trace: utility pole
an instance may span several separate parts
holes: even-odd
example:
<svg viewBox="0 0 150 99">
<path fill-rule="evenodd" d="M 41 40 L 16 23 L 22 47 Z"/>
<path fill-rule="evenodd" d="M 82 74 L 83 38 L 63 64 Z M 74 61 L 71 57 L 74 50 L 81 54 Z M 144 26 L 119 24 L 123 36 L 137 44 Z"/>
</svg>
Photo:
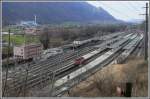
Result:
<svg viewBox="0 0 150 99">
<path fill-rule="evenodd" d="M 54 90 L 55 84 L 54 86 L 55 82 L 55 78 L 56 72 L 54 71 L 50 71 L 52 72 L 52 76 L 51 85 L 50 96 L 53 96 L 53 92 L 56 90 Z"/>
<path fill-rule="evenodd" d="M 145 15 L 145 27 L 144 40 L 144 59 L 147 60 L 148 56 L 148 10 L 149 6 L 148 8 L 148 3 L 146 3 L 146 7 L 142 7 L 145 8 L 145 14 L 139 14 L 141 15 Z"/>
<path fill-rule="evenodd" d="M 7 59 L 6 72 L 6 76 L 4 86 L 3 91 L 2 95 L 3 94 L 2 96 L 5 96 L 5 91 L 8 91 L 7 90 L 7 86 L 8 72 L 9 63 L 10 51 L 10 28 L 8 31 L 8 37 L 9 35 L 8 40 L 7 54 Z M 6 92 L 6 93 L 7 93 L 8 92 Z"/>
<path fill-rule="evenodd" d="M 25 66 L 26 75 L 25 76 L 24 84 L 23 89 L 24 87 L 23 91 L 23 95 L 25 98 L 27 90 L 27 88 L 26 90 L 28 80 L 28 76 L 29 72 L 30 63 L 27 63 L 27 66 Z M 27 42 L 26 37 L 27 39 L 25 29 L 23 27 L 24 36 L 24 40 L 25 46 L 24 44 L 26 50 L 28 50 L 27 55 L 29 56 L 29 50 L 27 49 L 26 48 L 27 47 L 26 42 L 28 45 L 28 40 Z M 29 59 L 29 57 L 27 58 Z M 26 63 L 25 62 L 25 64 L 26 64 Z"/>
<path fill-rule="evenodd" d="M 146 8 L 145 17 L 146 20 L 145 25 L 145 45 L 144 43 L 145 47 L 144 49 L 145 49 L 144 53 L 145 51 L 144 59 L 147 60 L 148 56 L 148 3 L 146 3 L 146 7 L 144 8 Z"/>
</svg>

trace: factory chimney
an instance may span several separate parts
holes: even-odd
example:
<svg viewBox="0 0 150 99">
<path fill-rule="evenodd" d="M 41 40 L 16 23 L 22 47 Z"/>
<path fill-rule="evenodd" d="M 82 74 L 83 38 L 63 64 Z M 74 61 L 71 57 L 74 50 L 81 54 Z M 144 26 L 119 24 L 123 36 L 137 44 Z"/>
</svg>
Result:
<svg viewBox="0 0 150 99">
<path fill-rule="evenodd" d="M 35 14 L 34 16 L 34 20 L 35 24 L 37 24 L 36 20 L 37 18 Z"/>
</svg>

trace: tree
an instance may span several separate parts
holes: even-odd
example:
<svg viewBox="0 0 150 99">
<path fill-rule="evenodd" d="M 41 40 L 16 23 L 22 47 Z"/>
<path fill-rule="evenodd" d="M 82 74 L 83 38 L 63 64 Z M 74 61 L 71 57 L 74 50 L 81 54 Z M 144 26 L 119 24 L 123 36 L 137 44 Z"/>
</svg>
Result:
<svg viewBox="0 0 150 99">
<path fill-rule="evenodd" d="M 68 40 L 69 39 L 69 35 L 70 31 L 68 29 L 62 28 L 61 30 L 60 28 L 61 36 L 63 39 L 64 40 Z"/>
<path fill-rule="evenodd" d="M 40 41 L 43 45 L 44 49 L 47 49 L 49 46 L 50 37 L 49 30 L 46 26 L 44 29 L 43 27 L 42 34 L 41 32 L 39 37 Z"/>
</svg>

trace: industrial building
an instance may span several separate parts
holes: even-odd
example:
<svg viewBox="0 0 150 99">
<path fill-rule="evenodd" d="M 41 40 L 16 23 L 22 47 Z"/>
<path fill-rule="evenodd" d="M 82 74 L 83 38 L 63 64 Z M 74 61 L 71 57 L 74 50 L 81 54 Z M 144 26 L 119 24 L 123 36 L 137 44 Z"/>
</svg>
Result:
<svg viewBox="0 0 150 99">
<path fill-rule="evenodd" d="M 35 20 L 27 21 L 21 21 L 19 25 L 19 26 L 30 27 L 34 27 L 38 26 L 37 19 L 36 21 L 37 18 L 35 14 L 34 19 Z"/>
<path fill-rule="evenodd" d="M 43 48 L 41 44 L 27 44 L 29 45 L 15 46 L 14 49 L 14 58 L 21 59 L 28 59 L 33 58 L 31 59 L 38 57 L 40 57 L 42 53 L 42 50 Z"/>
<path fill-rule="evenodd" d="M 25 33 L 29 35 L 38 35 L 41 30 L 39 28 L 35 27 L 31 27 L 29 28 L 25 28 Z"/>
</svg>

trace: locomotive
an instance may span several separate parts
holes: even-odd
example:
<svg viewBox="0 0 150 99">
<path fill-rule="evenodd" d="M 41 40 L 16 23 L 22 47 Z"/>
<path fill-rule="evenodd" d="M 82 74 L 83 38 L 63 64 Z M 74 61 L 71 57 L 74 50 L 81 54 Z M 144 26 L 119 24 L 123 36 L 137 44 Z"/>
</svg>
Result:
<svg viewBox="0 0 150 99">
<path fill-rule="evenodd" d="M 79 65 L 85 65 L 89 59 L 93 57 L 95 55 L 106 49 L 107 48 L 100 48 L 98 49 L 93 51 L 89 53 L 78 58 L 74 60 L 74 65 L 78 66 Z"/>
<path fill-rule="evenodd" d="M 86 59 L 85 61 L 84 57 L 81 57 L 76 59 L 75 58 L 74 65 L 79 66 L 77 65 L 85 64 Z"/>
</svg>

